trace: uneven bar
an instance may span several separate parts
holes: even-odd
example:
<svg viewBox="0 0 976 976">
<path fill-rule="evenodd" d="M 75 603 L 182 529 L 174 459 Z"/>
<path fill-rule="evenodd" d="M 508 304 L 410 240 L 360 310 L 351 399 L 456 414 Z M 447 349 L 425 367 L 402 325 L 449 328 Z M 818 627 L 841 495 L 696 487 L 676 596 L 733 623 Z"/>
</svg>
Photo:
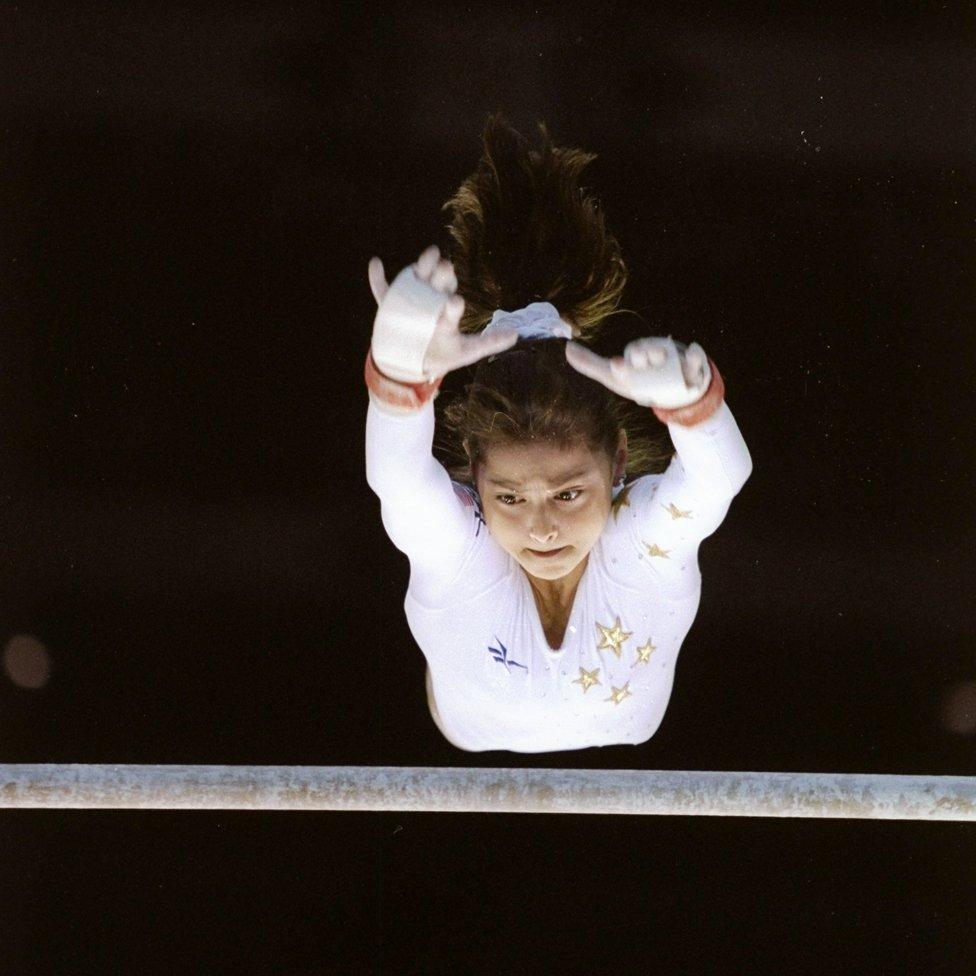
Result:
<svg viewBox="0 0 976 976">
<path fill-rule="evenodd" d="M 0 808 L 279 810 L 661 815 L 893 819 L 976 821 L 976 777 L 818 773 L 348 766 L 100 765 L 84 764 L 0 764 Z"/>
</svg>

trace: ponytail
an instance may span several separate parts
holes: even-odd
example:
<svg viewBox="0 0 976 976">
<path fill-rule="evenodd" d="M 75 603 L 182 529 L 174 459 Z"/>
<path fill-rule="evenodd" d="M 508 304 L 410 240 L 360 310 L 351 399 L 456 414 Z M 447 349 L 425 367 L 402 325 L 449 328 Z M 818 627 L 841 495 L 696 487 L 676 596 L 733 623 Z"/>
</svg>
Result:
<svg viewBox="0 0 976 976">
<path fill-rule="evenodd" d="M 604 334 L 607 317 L 617 313 L 628 274 L 616 239 L 608 232 L 598 201 L 578 185 L 582 172 L 597 156 L 577 149 L 555 148 L 544 122 L 538 123 L 542 146 L 536 150 L 496 112 L 487 119 L 482 133 L 483 153 L 477 168 L 442 207 L 453 215 L 448 229 L 455 246 L 444 253 L 451 258 L 465 307 L 458 329 L 469 334 L 483 330 L 497 309 L 516 310 L 538 301 L 550 302 L 575 329 L 579 340 L 590 346 Z M 559 444 L 583 443 L 613 459 L 620 429 L 628 434 L 627 476 L 663 471 L 674 453 L 653 414 L 577 372 L 565 360 L 565 339 L 521 339 L 513 348 L 477 363 L 472 380 L 460 395 L 436 404 L 442 433 L 433 445 L 453 479 L 473 484 L 473 467 L 493 444 L 540 441 Z"/>
<path fill-rule="evenodd" d="M 580 340 L 589 344 L 604 319 L 617 310 L 628 276 L 616 238 L 608 232 L 598 200 L 579 185 L 582 172 L 597 156 L 579 149 L 555 148 L 544 121 L 538 123 L 541 145 L 537 150 L 497 112 L 489 116 L 482 131 L 483 154 L 476 169 L 441 208 L 452 213 L 447 227 L 454 245 L 448 249 L 466 308 L 458 328 L 465 333 L 479 332 L 488 324 L 495 309 L 515 310 L 537 301 L 551 302 L 578 331 Z"/>
</svg>

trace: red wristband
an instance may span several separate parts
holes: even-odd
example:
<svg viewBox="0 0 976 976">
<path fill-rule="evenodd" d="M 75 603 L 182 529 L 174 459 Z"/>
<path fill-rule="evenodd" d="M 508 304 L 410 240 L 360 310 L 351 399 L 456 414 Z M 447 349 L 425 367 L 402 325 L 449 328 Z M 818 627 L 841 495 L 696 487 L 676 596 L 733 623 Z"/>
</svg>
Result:
<svg viewBox="0 0 976 976">
<path fill-rule="evenodd" d="M 385 403 L 397 407 L 409 409 L 418 409 L 426 404 L 436 393 L 441 384 L 443 376 L 427 383 L 409 384 L 396 381 L 386 376 L 377 369 L 369 349 L 365 360 L 364 377 L 367 387 L 374 397 Z"/>
<path fill-rule="evenodd" d="M 694 403 L 684 407 L 672 409 L 652 408 L 656 416 L 664 424 L 674 423 L 688 427 L 696 425 L 708 419 L 716 413 L 724 400 L 725 388 L 724 381 L 713 360 L 709 356 L 708 360 L 711 372 L 711 379 L 709 387 L 703 397 Z"/>
</svg>

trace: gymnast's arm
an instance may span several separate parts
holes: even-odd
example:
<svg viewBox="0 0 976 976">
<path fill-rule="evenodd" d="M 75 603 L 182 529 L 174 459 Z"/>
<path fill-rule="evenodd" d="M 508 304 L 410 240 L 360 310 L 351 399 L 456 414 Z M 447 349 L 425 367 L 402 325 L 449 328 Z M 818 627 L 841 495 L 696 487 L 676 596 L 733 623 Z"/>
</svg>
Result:
<svg viewBox="0 0 976 976">
<path fill-rule="evenodd" d="M 409 557 L 412 569 L 430 583 L 448 584 L 457 574 L 467 550 L 476 537 L 473 513 L 457 496 L 447 472 L 432 454 L 435 419 L 432 395 L 420 408 L 408 409 L 384 402 L 371 390 L 366 422 L 366 480 L 380 500 L 383 525 L 392 543 Z"/>
<path fill-rule="evenodd" d="M 470 498 L 456 495 L 448 473 L 431 454 L 435 422 L 433 400 L 446 373 L 509 347 L 517 341 L 517 333 L 510 331 L 487 336 L 462 334 L 458 328 L 465 302 L 456 294 L 457 282 L 451 261 L 440 260 L 440 250 L 433 244 L 388 285 L 380 258 L 371 258 L 368 270 L 370 286 L 378 305 L 364 376 L 369 395 L 366 430 L 366 481 L 380 499 L 382 521 L 393 544 L 407 555 L 411 564 L 411 585 L 432 593 L 456 577 L 469 546 L 477 535 L 477 525 Z"/>
<path fill-rule="evenodd" d="M 615 514 L 630 508 L 625 522 L 646 566 L 681 590 L 690 586 L 696 574 L 685 572 L 695 559 L 700 542 L 715 531 L 724 519 L 732 501 L 751 474 L 753 464 L 748 448 L 725 400 L 725 383 L 717 367 L 696 343 L 682 353 L 670 337 L 648 337 L 630 343 L 620 358 L 608 360 L 575 343 L 567 344 L 567 358 L 572 366 L 620 395 L 652 408 L 659 420 L 667 425 L 676 453 L 663 476 L 644 476 L 622 491 L 615 502 Z"/>
<path fill-rule="evenodd" d="M 701 400 L 690 406 L 673 410 L 655 409 L 655 414 L 667 425 L 676 453 L 662 477 L 635 484 L 633 531 L 647 566 L 665 580 L 670 579 L 680 591 L 691 585 L 697 573 L 687 571 L 689 566 L 696 567 L 699 544 L 721 525 L 734 499 L 752 473 L 753 462 L 743 436 L 724 398 L 724 382 L 714 362 L 710 360 L 711 384 Z"/>
</svg>

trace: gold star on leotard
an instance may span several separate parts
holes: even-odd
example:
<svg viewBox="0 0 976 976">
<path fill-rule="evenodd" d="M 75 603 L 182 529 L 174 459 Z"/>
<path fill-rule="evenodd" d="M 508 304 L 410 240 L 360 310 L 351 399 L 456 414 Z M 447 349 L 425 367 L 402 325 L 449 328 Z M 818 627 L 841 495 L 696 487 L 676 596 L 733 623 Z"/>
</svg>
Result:
<svg viewBox="0 0 976 976">
<path fill-rule="evenodd" d="M 649 663 L 651 655 L 657 648 L 652 642 L 650 637 L 649 637 L 646 644 L 637 648 L 637 658 L 635 661 L 633 666 L 640 664 L 645 664 Z"/>
<path fill-rule="evenodd" d="M 613 687 L 611 696 L 604 701 L 613 701 L 615 705 L 618 705 L 628 697 L 632 696 L 632 692 L 629 691 L 629 681 L 621 688 Z"/>
<path fill-rule="evenodd" d="M 648 554 L 652 557 L 658 557 L 669 558 L 669 554 L 670 550 L 662 550 L 656 543 L 649 545 L 644 543 L 647 548 Z"/>
<path fill-rule="evenodd" d="M 589 671 L 581 667 L 579 667 L 580 677 L 571 682 L 581 684 L 584 694 L 590 686 L 601 684 L 597 676 L 599 672 L 599 668 Z"/>
<path fill-rule="evenodd" d="M 660 506 L 671 514 L 673 519 L 683 518 L 691 518 L 691 510 L 683 511 L 677 508 L 673 502 L 666 506 Z"/>
<path fill-rule="evenodd" d="M 611 506 L 615 522 L 616 521 L 620 508 L 624 506 L 630 507 L 629 494 L 633 486 L 632 484 L 621 489 L 612 502 Z"/>
<path fill-rule="evenodd" d="M 601 642 L 598 646 L 596 650 L 611 649 L 618 659 L 621 655 L 620 647 L 633 633 L 622 631 L 620 623 L 619 616 L 616 616 L 614 627 L 608 627 L 596 622 L 596 626 L 601 633 Z"/>
</svg>

